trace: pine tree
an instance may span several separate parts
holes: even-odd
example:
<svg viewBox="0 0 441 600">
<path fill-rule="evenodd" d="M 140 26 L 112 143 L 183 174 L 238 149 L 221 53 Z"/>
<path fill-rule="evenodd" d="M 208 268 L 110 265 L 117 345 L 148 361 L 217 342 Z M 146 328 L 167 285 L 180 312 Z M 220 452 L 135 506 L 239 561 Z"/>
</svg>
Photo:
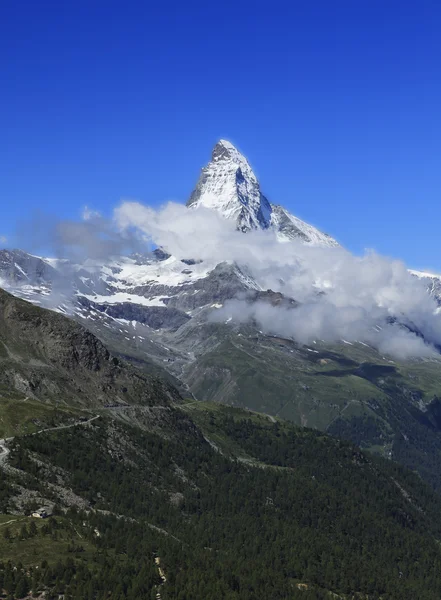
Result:
<svg viewBox="0 0 441 600">
<path fill-rule="evenodd" d="M 15 598 L 20 599 L 26 596 L 29 590 L 29 586 L 28 582 L 25 577 L 21 577 L 18 582 L 15 589 Z"/>
<path fill-rule="evenodd" d="M 38 569 L 34 569 L 32 577 L 32 583 L 31 587 L 33 595 L 35 595 L 38 593 L 40 586 L 40 570 Z"/>
<path fill-rule="evenodd" d="M 23 524 L 20 531 L 20 539 L 23 540 L 27 539 L 29 537 L 28 530 L 26 524 Z"/>
<path fill-rule="evenodd" d="M 29 534 L 32 538 L 33 537 L 38 533 L 38 530 L 35 521 L 31 521 L 29 528 Z"/>
</svg>

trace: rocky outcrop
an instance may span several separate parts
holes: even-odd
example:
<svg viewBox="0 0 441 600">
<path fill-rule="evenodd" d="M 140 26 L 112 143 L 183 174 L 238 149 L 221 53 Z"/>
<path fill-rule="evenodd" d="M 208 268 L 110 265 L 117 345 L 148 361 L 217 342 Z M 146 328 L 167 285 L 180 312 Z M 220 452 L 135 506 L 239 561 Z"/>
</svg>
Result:
<svg viewBox="0 0 441 600">
<path fill-rule="evenodd" d="M 173 401 L 179 402 L 179 394 L 169 385 L 158 379 L 144 375 L 120 359 L 112 355 L 102 343 L 89 331 L 74 321 L 56 313 L 42 309 L 0 290 L 0 387 L 40 399 L 68 404 L 93 406 L 116 404 L 166 405 Z"/>
</svg>

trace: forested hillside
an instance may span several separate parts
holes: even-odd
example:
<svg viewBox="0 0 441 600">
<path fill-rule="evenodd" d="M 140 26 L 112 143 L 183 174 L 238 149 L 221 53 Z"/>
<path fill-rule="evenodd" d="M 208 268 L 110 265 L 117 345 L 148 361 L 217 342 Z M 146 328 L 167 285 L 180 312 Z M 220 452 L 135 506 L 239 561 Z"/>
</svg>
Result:
<svg viewBox="0 0 441 600">
<path fill-rule="evenodd" d="M 339 597 L 399 599 L 438 598 L 441 587 L 441 556 L 438 540 L 441 535 L 441 501 L 416 476 L 391 463 L 365 455 L 355 447 L 320 434 L 232 409 L 210 409 L 202 405 L 190 405 L 186 409 L 200 426 L 189 430 L 183 411 L 173 410 L 172 427 L 160 434 L 101 417 L 89 425 L 15 439 L 11 447 L 9 489 L 3 492 L 3 510 L 12 508 L 17 483 L 22 482 L 39 497 L 55 503 L 62 515 L 49 518 L 43 532 L 18 532 L 2 543 L 2 551 L 13 556 L 15 547 L 33 544 L 42 554 L 28 553 L 23 573 L 32 565 L 32 577 L 25 578 L 27 586 L 64 592 L 73 598 L 89 598 L 142 599 L 159 592 L 162 599 L 209 598 L 250 599 L 271 598 L 328 598 L 331 591 Z M 66 540 L 66 550 L 57 557 L 47 554 L 49 566 L 34 572 L 43 558 L 47 535 L 57 543 Z M 160 579 L 154 557 L 158 557 L 167 581 Z M 11 580 L 11 570 L 5 563 L 3 575 Z M 65 488 L 76 494 L 66 500 Z"/>
<path fill-rule="evenodd" d="M 159 600 L 229 600 L 357 598 L 361 600 L 436 600 L 441 588 L 441 499 L 413 472 L 366 453 L 350 443 L 270 417 L 230 407 L 182 398 L 174 388 L 116 359 L 95 337 L 77 324 L 4 294 L 0 297 L 1 387 L 0 496 L 0 594 L 9 599 L 26 597 L 29 592 L 48 599 L 133 600 L 152 598 Z M 43 507 L 50 516 L 40 520 L 30 515 Z"/>
</svg>

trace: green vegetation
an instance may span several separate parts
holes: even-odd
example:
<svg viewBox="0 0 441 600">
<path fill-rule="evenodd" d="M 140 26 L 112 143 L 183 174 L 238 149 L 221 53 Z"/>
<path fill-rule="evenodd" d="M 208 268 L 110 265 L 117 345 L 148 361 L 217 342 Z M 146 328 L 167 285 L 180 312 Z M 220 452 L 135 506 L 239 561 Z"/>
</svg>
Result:
<svg viewBox="0 0 441 600">
<path fill-rule="evenodd" d="M 369 415 L 377 419 L 383 417 L 378 407 L 386 406 L 400 396 L 407 401 L 420 400 L 427 405 L 437 393 L 441 396 L 440 361 L 422 361 L 401 365 L 381 357 L 372 349 L 360 344 L 333 346 L 331 351 L 324 343 L 316 343 L 309 350 L 285 339 L 245 335 L 224 341 L 212 351 L 205 354 L 190 368 L 187 377 L 196 396 L 207 400 L 223 402 L 285 418 L 299 424 L 325 429 L 338 417 Z"/>
<path fill-rule="evenodd" d="M 70 511 L 67 516 L 73 524 L 86 522 L 87 540 L 103 553 L 103 571 L 93 558 L 76 565 L 61 563 L 60 573 L 70 570 L 69 588 L 73 598 L 86 597 L 102 600 L 108 573 L 131 573 L 115 598 L 150 598 L 160 583 L 153 557 L 159 556 L 168 580 L 160 588 L 161 598 L 179 600 L 190 598 L 244 600 L 310 598 L 352 597 L 355 592 L 366 598 L 427 600 L 438 598 L 441 587 L 441 553 L 438 541 L 441 537 L 441 501 L 417 476 L 389 462 L 364 454 L 352 445 L 315 432 L 244 411 L 195 404 L 184 407 L 201 429 L 189 427 L 182 411 L 172 410 L 167 430 L 161 435 L 100 418 L 88 426 L 17 438 L 11 449 L 11 464 L 28 475 L 28 486 L 40 492 L 62 472 L 67 486 L 89 501 L 92 511 L 87 515 Z M 133 586 L 143 568 L 148 571 L 142 593 Z M 215 431 L 219 433 L 216 443 L 224 454 L 213 449 L 207 441 Z M 65 575 L 56 577 L 58 591 L 66 591 Z M 249 458 L 247 463 L 235 460 L 234 455 Z M 81 596 L 91 586 L 90 595 Z M 92 535 L 96 527 L 101 536 Z M 56 585 L 53 576 L 48 585 Z"/>
<path fill-rule="evenodd" d="M 230 337 L 201 357 L 189 370 L 186 377 L 197 397 L 257 411 L 292 421 L 297 424 L 316 428 L 347 440 L 388 458 L 392 458 L 418 473 L 437 490 L 441 492 L 441 473 L 439 469 L 441 458 L 441 412 L 437 398 L 441 397 L 440 361 L 424 360 L 400 364 L 380 356 L 374 349 L 358 343 L 329 346 L 319 341 L 308 349 L 286 339 L 257 336 L 244 328 L 241 336 Z"/>
<path fill-rule="evenodd" d="M 157 600 L 298 600 L 439 600 L 441 585 L 441 499 L 417 474 L 324 433 L 297 427 L 281 419 L 286 418 L 351 439 L 365 448 L 397 458 L 417 471 L 436 488 L 441 489 L 441 399 L 434 374 L 440 363 L 417 363 L 403 367 L 383 359 L 362 345 L 327 348 L 319 343 L 309 350 L 282 339 L 244 335 L 224 342 L 198 362 L 191 374 L 193 388 L 204 390 L 215 401 L 246 405 L 251 411 L 211 403 L 184 402 L 172 387 L 123 363 L 80 326 L 0 292 L 0 425 L 2 436 L 16 434 L 2 458 L 0 485 L 0 596 L 14 600 L 31 594 L 51 600 Z M 57 509 L 47 520 L 29 518 L 30 507 L 54 503 Z M 74 426 L 50 431 L 41 430 L 61 423 Z M 101 416 L 76 424 L 85 414 Z"/>
<path fill-rule="evenodd" d="M 36 566 L 40 564 L 42 557 L 52 565 L 62 558 L 72 557 L 76 555 L 80 556 L 82 561 L 90 562 L 94 557 L 95 550 L 78 528 L 73 525 L 71 520 L 59 515 L 45 519 L 40 519 L 29 516 L 0 515 L 0 555 L 15 563 L 21 562 L 25 567 Z"/>
<path fill-rule="evenodd" d="M 2 588 L 11 598 L 23 598 L 30 590 L 35 597 L 44 591 L 49 600 L 58 599 L 61 593 L 66 599 L 111 598 L 116 600 L 150 598 L 160 580 L 153 561 L 154 543 L 153 536 L 149 530 L 109 517 L 94 517 L 71 510 L 64 516 L 51 517 L 42 521 L 30 518 L 21 518 L 9 526 L 6 522 L 2 527 L 0 518 L 0 551 L 2 557 L 7 557 L 8 561 L 0 564 L 0 596 Z"/>
<path fill-rule="evenodd" d="M 88 414 L 65 406 L 58 407 L 50 404 L 47 404 L 27 398 L 4 398 L 0 396 L 0 438 L 4 438 L 31 433 L 39 430 L 43 428 L 53 427 Z"/>
</svg>

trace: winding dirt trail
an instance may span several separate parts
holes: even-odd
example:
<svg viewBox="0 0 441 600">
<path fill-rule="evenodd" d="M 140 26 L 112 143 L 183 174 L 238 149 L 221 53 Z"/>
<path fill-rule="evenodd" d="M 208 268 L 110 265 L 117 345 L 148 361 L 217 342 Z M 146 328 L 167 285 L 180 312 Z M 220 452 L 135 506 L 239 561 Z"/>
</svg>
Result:
<svg viewBox="0 0 441 600">
<path fill-rule="evenodd" d="M 61 430 L 83 425 L 87 425 L 96 419 L 100 417 L 100 415 L 96 415 L 85 421 L 79 421 L 66 425 L 62 425 L 55 427 L 47 428 L 37 431 L 29 435 L 37 435 L 45 432 L 52 431 Z M 13 437 L 6 438 L 0 439 L 0 467 L 6 463 L 10 451 L 7 445 L 10 442 L 15 438 Z"/>
</svg>

